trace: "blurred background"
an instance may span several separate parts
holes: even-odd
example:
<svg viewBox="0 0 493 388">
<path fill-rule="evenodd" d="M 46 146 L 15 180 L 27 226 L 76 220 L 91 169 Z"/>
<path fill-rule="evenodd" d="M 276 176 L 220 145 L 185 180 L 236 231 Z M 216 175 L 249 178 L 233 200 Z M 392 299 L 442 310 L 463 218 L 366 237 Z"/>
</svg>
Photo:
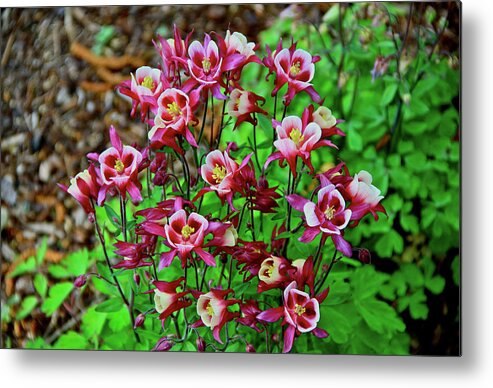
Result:
<svg viewBox="0 0 493 388">
<path fill-rule="evenodd" d="M 241 32 L 250 40 L 274 46 L 281 35 L 288 41 L 291 36 L 323 57 L 317 71 L 320 93 L 337 116 L 346 120 L 349 125 L 340 127 L 349 134 L 340 146 L 345 160 L 353 161 L 364 155 L 355 165 L 379 170 L 375 179 L 386 195 L 390 221 L 386 230 L 379 224 L 353 241 L 367 240 L 376 269 L 393 275 L 386 285 L 387 296 L 406 322 L 410 354 L 458 354 L 460 326 L 459 293 L 459 143 L 460 9 L 456 2 L 434 3 L 386 3 L 285 5 L 275 4 L 188 6 L 77 7 L 1 10 L 1 101 L 1 265 L 2 347 L 26 347 L 31 340 L 41 337 L 53 344 L 64 325 L 78 326 L 77 318 L 67 302 L 49 314 L 40 308 L 43 291 L 59 279 L 56 270 L 71 252 L 96 245 L 93 227 L 78 204 L 58 189 L 56 182 L 68 183 L 68 178 L 87 167 L 85 156 L 88 152 L 101 150 L 108 143 L 107 129 L 112 123 L 119 129 L 124 142 L 131 143 L 145 137 L 145 127 L 129 117 L 129 104 L 115 93 L 114 87 L 139 66 L 159 64 L 151 39 L 158 34 L 169 38 L 174 23 L 184 32 L 194 31 L 193 38 L 201 38 L 204 32 L 215 31 L 222 34 L 228 29 Z"/>
</svg>

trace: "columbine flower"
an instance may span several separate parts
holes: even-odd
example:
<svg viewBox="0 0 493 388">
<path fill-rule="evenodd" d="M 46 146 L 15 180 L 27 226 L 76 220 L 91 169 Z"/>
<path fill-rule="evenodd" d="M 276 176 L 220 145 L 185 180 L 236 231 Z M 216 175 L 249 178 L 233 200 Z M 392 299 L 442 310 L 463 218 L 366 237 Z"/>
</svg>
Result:
<svg viewBox="0 0 493 388">
<path fill-rule="evenodd" d="M 229 155 L 227 151 L 222 152 L 218 150 L 214 150 L 207 155 L 205 163 L 201 168 L 201 176 L 211 187 L 206 187 L 199 192 L 195 198 L 195 200 L 209 191 L 215 191 L 223 203 L 225 198 L 232 209 L 235 210 L 232 200 L 235 192 L 240 192 L 242 189 L 237 180 L 238 175 L 241 171 L 249 162 L 252 154 L 249 154 L 242 162 L 239 166 Z"/>
<path fill-rule="evenodd" d="M 289 105 L 296 94 L 304 91 L 309 94 L 313 101 L 319 104 L 323 101 L 315 91 L 311 83 L 314 76 L 315 68 L 314 63 L 320 60 L 319 56 L 312 57 L 307 51 L 300 49 L 296 49 L 296 45 L 293 43 L 289 49 L 282 49 L 282 46 L 279 44 L 276 51 L 273 56 L 268 48 L 268 55 L 263 62 L 269 68 L 270 72 L 275 72 L 276 76 L 275 87 L 272 92 L 272 96 L 276 95 L 281 87 L 288 83 L 288 90 L 284 97 L 284 104 Z"/>
<path fill-rule="evenodd" d="M 98 204 L 102 203 L 108 189 L 112 187 L 116 187 L 124 198 L 127 191 L 134 201 L 141 201 L 142 199 L 140 191 L 141 185 L 138 179 L 139 166 L 143 158 L 142 154 L 137 150 L 129 145 L 124 147 L 115 129 L 112 125 L 109 130 L 111 142 L 113 146 L 100 154 L 98 159 L 100 164 L 101 173 L 101 177 L 104 184 L 99 193 Z"/>
<path fill-rule="evenodd" d="M 81 205 L 86 213 L 90 214 L 94 214 L 95 210 L 92 202 L 97 201 L 100 187 L 99 176 L 98 178 L 97 172 L 93 164 L 91 163 L 88 168 L 82 172 L 78 173 L 75 177 L 71 179 L 69 187 L 62 184 L 57 184 L 60 188 L 75 198 Z"/>
<path fill-rule="evenodd" d="M 231 93 L 227 105 L 227 111 L 229 115 L 237 119 L 234 128 L 236 129 L 242 122 L 246 121 L 254 125 L 258 124 L 253 116 L 254 113 L 268 114 L 258 106 L 258 101 L 265 102 L 265 99 L 251 92 L 238 89 L 234 89 Z"/>
<path fill-rule="evenodd" d="M 296 164 L 298 155 L 313 173 L 313 167 L 310 158 L 311 151 L 315 148 L 321 137 L 322 132 L 319 125 L 313 122 L 305 124 L 298 116 L 288 116 L 283 119 L 282 123 L 273 120 L 273 125 L 276 129 L 277 139 L 273 144 L 279 151 L 271 155 L 267 160 L 264 166 L 264 171 L 272 161 L 277 159 L 286 160 L 290 167 L 293 176 L 297 177 Z"/>
<path fill-rule="evenodd" d="M 211 40 L 210 35 L 206 34 L 202 45 L 199 41 L 193 41 L 188 48 L 188 52 L 189 58 L 187 62 L 191 77 L 183 86 L 182 90 L 187 93 L 197 85 L 201 88 L 210 89 L 214 97 L 218 99 L 223 99 L 227 98 L 220 92 L 220 83 L 222 72 L 222 63 L 223 59 L 220 55 L 217 44 Z"/>
<path fill-rule="evenodd" d="M 222 328 L 226 323 L 239 316 L 239 312 L 229 312 L 228 307 L 241 302 L 235 299 L 227 300 L 225 299 L 227 295 L 233 292 L 231 289 L 225 290 L 214 289 L 205 294 L 196 291 L 192 291 L 193 296 L 197 298 L 197 312 L 201 319 L 191 326 L 194 327 L 206 326 L 212 329 L 214 338 L 220 343 L 223 343 L 220 337 L 220 332 Z"/>
<path fill-rule="evenodd" d="M 380 195 L 381 191 L 372 184 L 372 175 L 366 171 L 362 170 L 354 176 L 353 180 L 346 186 L 346 190 L 351 198 L 351 203 L 349 207 L 352 211 L 351 220 L 359 220 L 368 213 L 371 213 L 374 217 L 377 221 L 379 216 L 375 213 L 378 211 L 385 213 L 385 210 L 380 202 L 384 197 Z"/>
<path fill-rule="evenodd" d="M 157 107 L 157 100 L 163 89 L 162 78 L 162 74 L 160 70 L 146 66 L 142 66 L 136 70 L 135 76 L 131 74 L 131 80 L 125 81 L 118 86 L 118 90 L 123 94 L 129 96 L 132 100 L 132 109 L 131 113 L 132 117 L 135 116 L 136 110 L 139 104 L 141 105 L 141 118 L 144 122 L 150 108 L 154 113 Z"/>
<path fill-rule="evenodd" d="M 116 247 L 115 253 L 124 259 L 112 267 L 119 268 L 132 269 L 147 266 L 151 266 L 152 262 L 145 260 L 150 258 L 154 251 L 156 246 L 157 238 L 154 236 L 143 236 L 142 240 L 138 243 L 132 243 L 119 241 L 113 245 Z"/>
<path fill-rule="evenodd" d="M 154 41 L 154 45 L 162 60 L 162 69 L 164 77 L 171 83 L 174 85 L 180 84 L 180 70 L 187 70 L 186 61 L 186 57 L 188 46 L 188 42 L 192 33 L 189 33 L 184 40 L 182 39 L 179 31 L 176 25 L 174 25 L 174 31 L 173 38 L 167 40 L 160 36 L 158 36 L 159 40 L 159 45 Z"/>
<path fill-rule="evenodd" d="M 290 281 L 295 270 L 286 259 L 275 256 L 271 256 L 262 261 L 258 275 L 260 282 L 259 281 L 258 291 L 263 292 L 273 288 L 275 288 Z"/>
<path fill-rule="evenodd" d="M 152 284 L 156 287 L 153 291 L 154 293 L 154 298 L 155 308 L 159 314 L 159 319 L 164 322 L 170 315 L 179 310 L 190 306 L 192 302 L 183 297 L 191 292 L 188 291 L 177 292 L 177 288 L 182 286 L 184 278 L 182 277 L 172 282 L 159 281 L 155 280 Z"/>
<path fill-rule="evenodd" d="M 319 338 L 325 338 L 328 334 L 323 329 L 317 328 L 317 324 L 320 318 L 319 304 L 326 298 L 327 291 L 313 298 L 307 293 L 298 289 L 297 281 L 294 281 L 285 288 L 283 295 L 284 306 L 269 309 L 259 314 L 257 318 L 262 321 L 274 322 L 283 317 L 283 325 L 288 325 L 284 332 L 284 343 L 283 352 L 286 353 L 291 350 L 295 336 L 304 333 L 311 332 Z"/>
<path fill-rule="evenodd" d="M 157 113 L 154 121 L 154 125 L 149 132 L 148 136 L 153 148 L 160 148 L 164 146 L 168 146 L 174 149 L 178 152 L 183 153 L 183 150 L 176 144 L 176 136 L 183 135 L 192 146 L 198 147 L 194 137 L 188 128 L 188 124 L 197 122 L 193 114 L 192 107 L 197 103 L 195 94 L 191 94 L 193 97 L 191 101 L 188 95 L 177 89 L 166 89 L 160 96 L 157 102 Z"/>
<path fill-rule="evenodd" d="M 299 240 L 303 242 L 310 242 L 321 232 L 324 239 L 330 236 L 338 250 L 348 257 L 352 254 L 351 246 L 342 236 L 342 231 L 348 225 L 352 213 L 350 209 L 346 209 L 345 201 L 340 192 L 336 189 L 334 185 L 330 184 L 320 189 L 318 193 L 318 202 L 316 204 L 296 194 L 290 195 L 286 197 L 291 206 L 297 210 L 303 212 L 307 225 L 304 234 Z"/>
<path fill-rule="evenodd" d="M 237 318 L 238 323 L 251 328 L 260 333 L 264 330 L 258 326 L 260 323 L 257 317 L 262 311 L 259 309 L 257 301 L 252 299 L 244 303 L 241 303 L 240 307 L 241 313 L 241 317 Z"/>
</svg>

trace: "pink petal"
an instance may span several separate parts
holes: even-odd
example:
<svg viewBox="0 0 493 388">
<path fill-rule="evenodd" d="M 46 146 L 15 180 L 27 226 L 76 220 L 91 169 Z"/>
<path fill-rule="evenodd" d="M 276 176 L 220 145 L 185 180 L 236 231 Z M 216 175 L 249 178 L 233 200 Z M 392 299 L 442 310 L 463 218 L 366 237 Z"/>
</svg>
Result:
<svg viewBox="0 0 493 388">
<path fill-rule="evenodd" d="M 284 333 L 284 340 L 283 353 L 288 353 L 292 348 L 294 340 L 296 330 L 294 326 L 290 325 L 286 328 L 286 329 Z"/>
</svg>

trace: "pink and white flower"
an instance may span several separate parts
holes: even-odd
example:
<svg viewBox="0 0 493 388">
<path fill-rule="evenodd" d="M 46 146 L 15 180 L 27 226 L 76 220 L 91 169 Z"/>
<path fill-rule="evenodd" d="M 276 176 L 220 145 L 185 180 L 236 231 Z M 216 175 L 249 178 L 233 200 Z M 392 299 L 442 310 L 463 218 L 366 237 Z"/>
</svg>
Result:
<svg viewBox="0 0 493 388">
<path fill-rule="evenodd" d="M 178 152 L 183 153 L 183 150 L 176 144 L 176 136 L 183 135 L 192 146 L 198 147 L 194 137 L 187 126 L 191 123 L 196 123 L 192 108 L 197 102 L 192 92 L 193 101 L 191 101 L 188 95 L 178 89 L 171 88 L 164 91 L 160 96 L 157 102 L 157 113 L 154 121 L 154 125 L 149 132 L 148 136 L 152 147 L 156 148 L 160 148 L 164 146 L 168 146 L 174 149 Z"/>
<path fill-rule="evenodd" d="M 272 56 L 269 48 L 267 57 L 263 61 L 270 71 L 276 73 L 275 89 L 271 92 L 274 97 L 284 85 L 288 83 L 288 90 L 284 97 L 284 104 L 289 105 L 296 94 L 304 91 L 309 94 L 313 101 L 319 104 L 323 101 L 316 92 L 311 83 L 314 76 L 315 68 L 314 64 L 321 59 L 318 55 L 314 57 L 309 53 L 302 49 L 296 49 L 296 45 L 293 43 L 289 49 L 282 49 L 280 43 Z"/>
<path fill-rule="evenodd" d="M 103 184 L 99 193 L 98 204 L 102 203 L 109 188 L 116 187 L 120 193 L 124 198 L 127 191 L 134 201 L 141 201 L 142 199 L 140 191 L 141 185 L 138 179 L 138 174 L 140 165 L 143 159 L 142 153 L 130 146 L 124 146 L 115 129 L 112 125 L 109 130 L 111 142 L 113 146 L 100 154 L 98 159 L 100 164 L 101 176 Z"/>
<path fill-rule="evenodd" d="M 95 213 L 93 202 L 97 201 L 101 183 L 94 166 L 91 162 L 88 169 L 78 173 L 75 177 L 70 180 L 70 184 L 68 187 L 62 184 L 58 184 L 59 187 L 77 200 L 81 205 L 86 213 L 91 214 Z"/>
<path fill-rule="evenodd" d="M 302 119 L 296 116 L 288 116 L 283 119 L 281 123 L 273 120 L 273 126 L 276 128 L 277 138 L 273 145 L 279 150 L 270 156 L 264 166 L 264 170 L 274 160 L 278 159 L 287 161 L 290 167 L 293 176 L 297 176 L 296 165 L 297 161 L 297 157 L 300 157 L 313 173 L 313 167 L 310 159 L 311 151 L 317 147 L 322 135 L 320 126 L 314 122 L 307 123 L 303 123 Z"/>
<path fill-rule="evenodd" d="M 139 104 L 141 105 L 141 119 L 144 121 L 148 113 L 149 109 L 155 113 L 157 106 L 157 100 L 164 87 L 162 80 L 162 71 L 148 66 L 142 66 L 136 70 L 135 76 L 131 73 L 131 80 L 125 81 L 118 86 L 118 90 L 123 94 L 129 96 L 132 100 L 132 109 L 131 113 L 132 117 L 135 116 L 136 110 Z"/>
<path fill-rule="evenodd" d="M 228 310 L 228 307 L 240 302 L 239 300 L 233 299 L 228 300 L 224 298 L 234 290 L 226 290 L 213 289 L 206 294 L 196 291 L 192 291 L 192 293 L 197 299 L 197 313 L 201 319 L 191 326 L 196 327 L 205 326 L 211 328 L 214 337 L 219 343 L 223 343 L 220 337 L 220 332 L 223 326 L 228 322 L 239 316 L 239 312 L 232 312 Z"/>
<path fill-rule="evenodd" d="M 171 282 L 159 281 L 155 280 L 152 284 L 156 287 L 153 291 L 154 293 L 155 310 L 160 314 L 159 317 L 163 322 L 173 313 L 191 305 L 191 301 L 184 298 L 191 291 L 183 291 L 179 292 L 177 291 L 178 287 L 182 287 L 184 279 L 183 277 Z"/>
<path fill-rule="evenodd" d="M 351 246 L 342 236 L 342 232 L 349 222 L 351 218 L 352 211 L 346 208 L 345 200 L 339 191 L 331 183 L 318 191 L 318 202 L 316 204 L 298 195 L 293 194 L 286 197 L 291 206 L 297 210 L 303 212 L 306 222 L 306 228 L 304 233 L 299 240 L 303 242 L 311 242 L 321 232 L 323 238 L 331 237 L 337 249 L 345 255 L 351 257 L 352 253 Z"/>
<path fill-rule="evenodd" d="M 312 299 L 309 294 L 301 290 L 297 289 L 297 282 L 293 280 L 285 289 L 283 295 L 283 306 L 266 310 L 258 315 L 257 319 L 267 322 L 274 322 L 283 317 L 282 325 L 288 325 L 284 332 L 284 343 L 283 352 L 286 353 L 291 350 L 296 335 L 311 332 L 319 338 L 323 338 L 328 335 L 326 331 L 317 327 L 320 316 L 319 304 L 325 299 L 327 292 L 324 292 Z"/>
<path fill-rule="evenodd" d="M 366 171 L 362 170 L 354 176 L 353 180 L 346 186 L 346 190 L 351 198 L 351 203 L 349 207 L 352 211 L 351 220 L 359 220 L 368 213 L 371 213 L 378 220 L 377 210 L 385 213 L 385 210 L 380 202 L 384 197 L 380 195 L 381 191 L 372 184 L 372 175 Z"/>
<path fill-rule="evenodd" d="M 258 102 L 260 101 L 265 102 L 265 99 L 251 92 L 238 89 L 234 89 L 230 94 L 226 109 L 229 115 L 237 119 L 234 127 L 235 129 L 244 121 L 250 122 L 252 125 L 256 125 L 256 119 L 252 116 L 256 113 L 267 114 L 264 110 L 259 107 Z"/>
<path fill-rule="evenodd" d="M 290 282 L 295 272 L 295 268 L 284 258 L 275 256 L 270 256 L 262 262 L 258 273 L 259 281 L 258 292 L 263 292 L 286 284 Z"/>
</svg>

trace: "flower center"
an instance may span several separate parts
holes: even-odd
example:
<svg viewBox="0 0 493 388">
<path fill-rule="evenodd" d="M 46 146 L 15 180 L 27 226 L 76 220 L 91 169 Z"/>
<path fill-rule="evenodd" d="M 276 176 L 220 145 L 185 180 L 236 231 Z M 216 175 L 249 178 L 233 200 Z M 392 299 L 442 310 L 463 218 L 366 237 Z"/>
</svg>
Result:
<svg viewBox="0 0 493 388">
<path fill-rule="evenodd" d="M 222 181 L 225 177 L 227 173 L 226 168 L 223 166 L 219 166 L 217 163 L 213 169 L 212 177 L 216 182 L 218 184 L 222 182 Z"/>
<path fill-rule="evenodd" d="M 269 278 L 271 278 L 274 270 L 274 266 L 273 265 L 269 265 L 268 267 L 267 265 L 267 269 L 266 273 Z"/>
<path fill-rule="evenodd" d="M 184 239 L 188 239 L 192 233 L 193 234 L 195 232 L 195 228 L 188 226 L 190 225 L 186 225 L 182 228 L 181 233 L 181 234 Z"/>
<path fill-rule="evenodd" d="M 182 114 L 182 112 L 180 108 L 176 102 L 175 101 L 167 105 L 167 112 L 174 118 Z"/>
<path fill-rule="evenodd" d="M 296 61 L 290 68 L 290 75 L 293 76 L 297 76 L 301 71 L 301 63 L 298 61 Z"/>
<path fill-rule="evenodd" d="M 214 311 L 211 305 L 209 304 L 211 303 L 209 303 L 206 309 L 207 312 L 209 316 L 212 316 L 210 317 L 214 316 Z"/>
<path fill-rule="evenodd" d="M 210 71 L 211 67 L 211 63 L 209 59 L 210 58 L 204 58 L 202 61 L 202 66 L 204 73 L 208 74 Z"/>
<path fill-rule="evenodd" d="M 120 159 L 118 159 L 115 161 L 114 168 L 118 173 L 122 173 L 123 172 L 125 167 L 123 163 Z"/>
<path fill-rule="evenodd" d="M 300 316 L 306 312 L 306 308 L 298 304 L 296 304 L 294 309 L 296 314 L 299 316 Z"/>
<path fill-rule="evenodd" d="M 151 90 L 154 89 L 155 84 L 154 83 L 153 78 L 150 76 L 146 76 L 141 83 L 141 86 L 143 86 Z"/>
<path fill-rule="evenodd" d="M 296 129 L 292 129 L 289 136 L 292 141 L 298 146 L 304 139 L 304 137 L 301 132 L 298 128 L 294 128 Z"/>
<path fill-rule="evenodd" d="M 332 206 L 330 206 L 330 207 L 326 209 L 324 213 L 326 218 L 329 220 L 332 220 L 334 217 L 335 212 L 335 208 Z"/>
</svg>

